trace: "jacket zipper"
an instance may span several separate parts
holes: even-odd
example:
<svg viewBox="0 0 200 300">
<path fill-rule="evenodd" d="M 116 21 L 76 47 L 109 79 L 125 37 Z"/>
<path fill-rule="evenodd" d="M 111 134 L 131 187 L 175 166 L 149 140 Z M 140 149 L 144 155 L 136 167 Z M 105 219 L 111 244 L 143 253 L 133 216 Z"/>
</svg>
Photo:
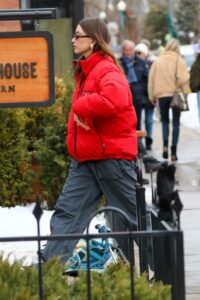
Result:
<svg viewBox="0 0 200 300">
<path fill-rule="evenodd" d="M 77 146 L 77 125 L 75 121 L 73 122 L 75 122 L 74 133 L 74 149 L 77 156 L 78 159 Z"/>
<path fill-rule="evenodd" d="M 77 156 L 77 158 L 79 158 L 77 150 L 77 124 L 75 120 L 74 123 L 75 121 L 74 132 L 74 149 Z M 80 86 L 80 88 L 78 94 L 78 99 L 83 89 L 83 85 L 85 84 L 81 83 Z"/>
</svg>

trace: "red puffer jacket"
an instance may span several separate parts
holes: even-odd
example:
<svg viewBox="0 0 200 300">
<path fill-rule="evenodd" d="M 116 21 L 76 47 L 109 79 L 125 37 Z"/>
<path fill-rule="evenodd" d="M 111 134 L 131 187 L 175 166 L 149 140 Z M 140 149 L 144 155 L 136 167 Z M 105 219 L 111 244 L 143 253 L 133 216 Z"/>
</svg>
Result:
<svg viewBox="0 0 200 300">
<path fill-rule="evenodd" d="M 68 122 L 68 131 L 67 142 L 68 150 L 73 158 L 81 162 L 92 160 L 115 159 L 120 159 L 135 160 L 137 155 L 137 142 L 136 125 L 137 119 L 135 111 L 132 104 L 132 98 L 128 83 L 123 72 L 119 69 L 108 55 L 104 55 L 100 52 L 95 52 L 86 59 L 80 61 L 81 68 L 86 76 L 80 90 L 78 81 L 73 97 L 72 108 Z M 79 119 L 77 123 L 74 119 L 75 114 Z"/>
</svg>

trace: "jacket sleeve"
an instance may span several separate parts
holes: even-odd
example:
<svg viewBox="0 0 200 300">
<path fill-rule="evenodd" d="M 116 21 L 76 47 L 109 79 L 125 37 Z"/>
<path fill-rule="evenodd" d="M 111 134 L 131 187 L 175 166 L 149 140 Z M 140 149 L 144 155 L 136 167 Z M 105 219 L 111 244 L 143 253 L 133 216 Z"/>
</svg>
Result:
<svg viewBox="0 0 200 300">
<path fill-rule="evenodd" d="M 90 117 L 90 118 L 105 117 L 103 118 L 109 117 L 113 115 L 118 111 L 122 110 L 126 107 L 130 107 L 132 104 L 132 100 L 130 96 L 130 92 L 128 83 L 123 73 L 117 70 L 117 71 L 113 69 L 109 70 L 104 69 L 102 73 L 98 74 L 100 78 L 98 84 L 97 82 L 98 88 L 98 92 L 91 93 L 91 94 L 79 97 L 74 103 L 72 107 L 74 113 L 81 117 L 85 118 Z"/>
<path fill-rule="evenodd" d="M 197 62 L 195 62 L 192 66 L 191 70 L 190 71 L 190 87 L 193 93 L 194 92 L 198 92 L 200 89 L 200 66 L 197 65 Z"/>
<path fill-rule="evenodd" d="M 189 81 L 190 77 L 189 70 L 188 72 L 186 64 L 181 56 L 178 60 L 177 73 L 177 80 L 178 86 L 183 88 L 183 89 L 186 93 L 190 93 Z"/>
<path fill-rule="evenodd" d="M 146 65 L 144 61 L 142 61 L 143 70 L 142 77 L 143 87 L 144 91 L 144 95 L 148 95 L 148 74 L 149 72 Z"/>
<path fill-rule="evenodd" d="M 156 80 L 154 80 L 156 69 L 156 62 L 154 62 L 151 67 L 149 72 L 148 81 L 148 96 L 151 102 L 154 102 L 156 100 L 154 94 L 154 81 Z"/>
</svg>

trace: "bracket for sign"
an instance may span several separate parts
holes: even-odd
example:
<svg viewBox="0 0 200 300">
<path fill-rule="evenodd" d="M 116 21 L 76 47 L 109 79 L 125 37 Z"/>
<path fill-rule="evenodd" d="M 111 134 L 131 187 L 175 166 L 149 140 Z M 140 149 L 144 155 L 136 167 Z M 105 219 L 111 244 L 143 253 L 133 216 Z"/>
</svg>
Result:
<svg viewBox="0 0 200 300">
<path fill-rule="evenodd" d="M 38 18 L 35 22 L 35 27 L 36 31 L 39 31 L 40 27 L 40 20 Z"/>
<path fill-rule="evenodd" d="M 49 19 L 57 19 L 58 17 L 58 13 L 57 8 L 42 8 L 38 9 L 28 9 L 10 10 L 0 10 L 0 21 L 7 20 L 5 21 L 20 20 L 30 20 Z"/>
</svg>

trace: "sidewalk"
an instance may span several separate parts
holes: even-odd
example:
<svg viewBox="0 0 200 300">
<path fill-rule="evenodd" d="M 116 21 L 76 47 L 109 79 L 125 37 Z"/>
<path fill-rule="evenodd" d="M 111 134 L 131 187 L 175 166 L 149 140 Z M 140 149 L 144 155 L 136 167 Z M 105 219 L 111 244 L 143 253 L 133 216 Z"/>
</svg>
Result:
<svg viewBox="0 0 200 300">
<path fill-rule="evenodd" d="M 186 300 L 200 300 L 200 233 L 199 235 L 200 227 L 200 150 L 200 130 L 193 130 L 181 125 L 180 141 L 178 147 L 178 161 L 176 164 L 176 172 L 177 188 L 179 191 L 180 198 L 184 206 L 181 215 L 181 228 L 184 233 L 184 243 L 185 265 Z M 152 155 L 154 155 L 157 159 L 162 160 L 162 146 L 161 125 L 159 121 L 154 123 L 154 139 Z"/>
</svg>

